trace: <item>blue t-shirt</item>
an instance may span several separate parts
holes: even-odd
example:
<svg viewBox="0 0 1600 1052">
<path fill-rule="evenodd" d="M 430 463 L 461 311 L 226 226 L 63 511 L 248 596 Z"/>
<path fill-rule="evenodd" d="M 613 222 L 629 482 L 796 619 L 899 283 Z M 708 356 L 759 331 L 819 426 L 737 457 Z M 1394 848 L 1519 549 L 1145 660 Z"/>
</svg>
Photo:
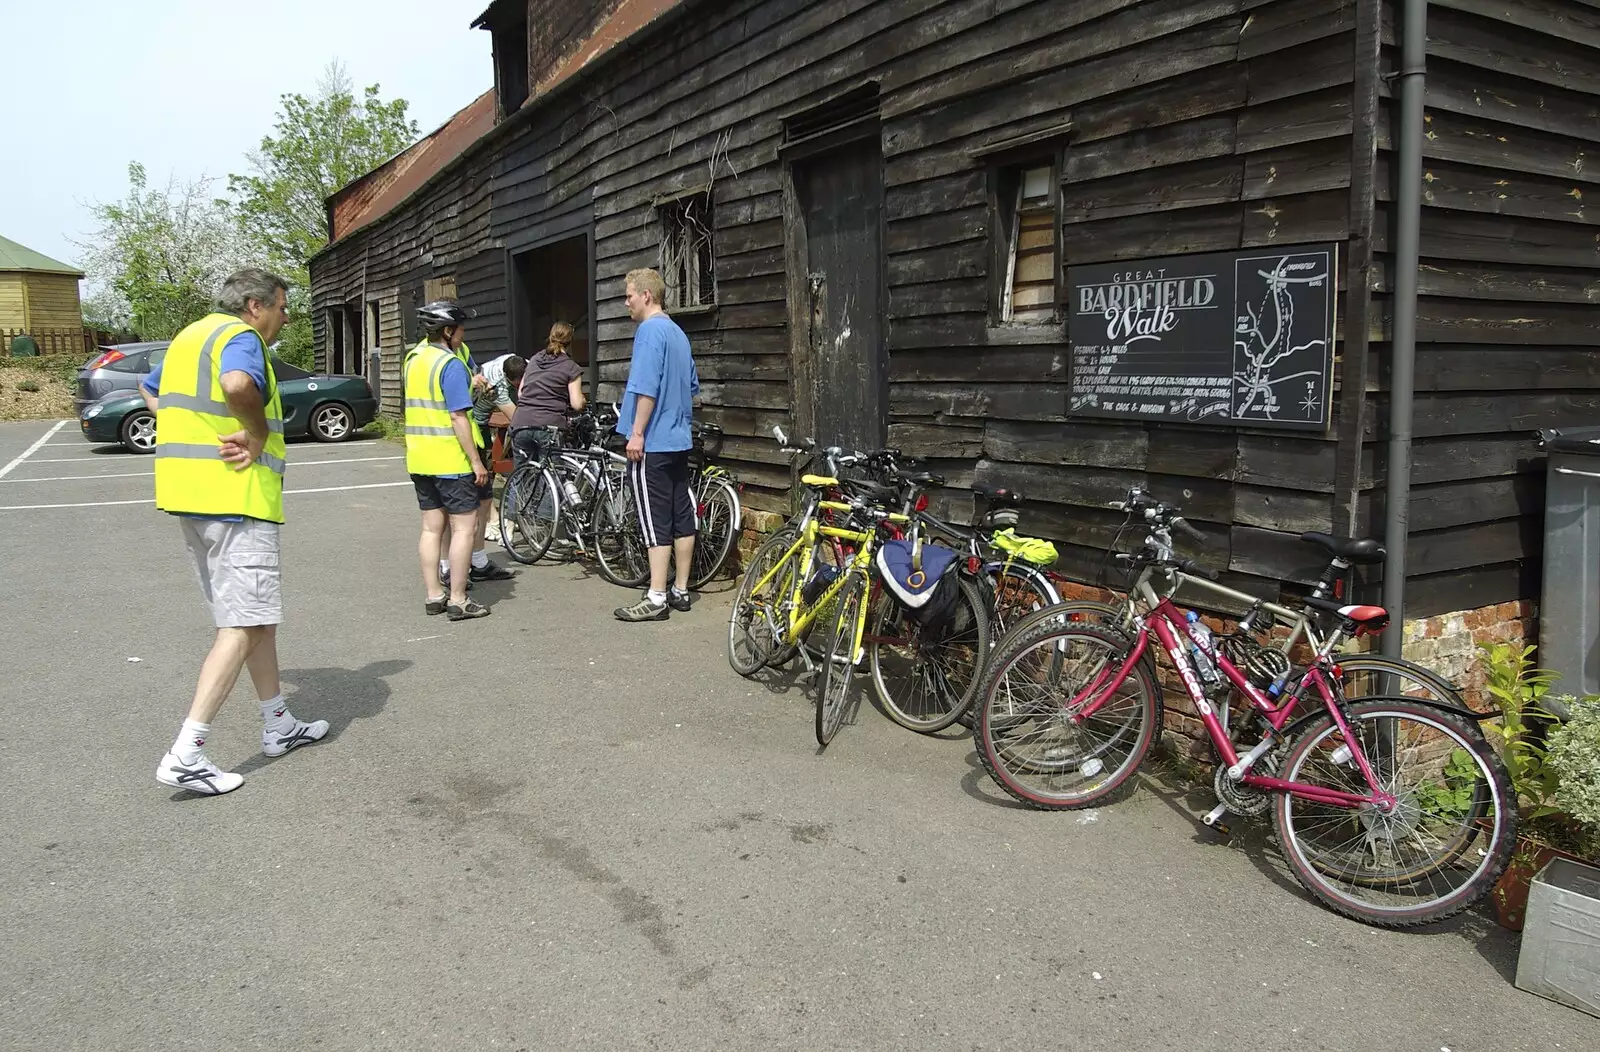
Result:
<svg viewBox="0 0 1600 1052">
<path fill-rule="evenodd" d="M 220 373 L 239 371 L 249 374 L 266 399 L 266 371 L 263 345 L 257 333 L 250 331 L 237 334 L 224 346 L 220 366 Z M 141 383 L 142 387 L 154 396 L 159 394 L 159 386 L 164 358 Z"/>
<path fill-rule="evenodd" d="M 660 453 L 684 451 L 692 448 L 691 425 L 693 396 L 699 392 L 699 382 L 688 339 L 681 328 L 667 315 L 661 314 L 644 320 L 637 328 L 624 398 L 620 407 L 616 431 L 626 437 L 632 434 L 637 399 L 640 395 L 655 397 L 656 403 L 645 429 L 645 452 Z"/>
<path fill-rule="evenodd" d="M 249 331 L 236 334 L 224 347 L 220 363 L 220 374 L 236 371 L 244 372 L 251 376 L 265 401 L 266 395 L 266 369 L 263 343 L 258 333 Z M 159 396 L 159 387 L 164 359 L 154 367 L 141 383 L 141 387 L 153 396 Z M 172 513 L 192 518 L 231 522 L 242 521 L 243 516 L 211 516 L 188 513 Z"/>
</svg>

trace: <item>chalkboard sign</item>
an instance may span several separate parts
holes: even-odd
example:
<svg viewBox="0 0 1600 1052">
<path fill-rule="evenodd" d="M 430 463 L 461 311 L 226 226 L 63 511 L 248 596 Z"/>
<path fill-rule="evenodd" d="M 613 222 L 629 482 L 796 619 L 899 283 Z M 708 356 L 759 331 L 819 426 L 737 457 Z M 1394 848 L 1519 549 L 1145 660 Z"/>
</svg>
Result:
<svg viewBox="0 0 1600 1052">
<path fill-rule="evenodd" d="M 1072 415 L 1325 431 L 1329 423 L 1338 246 L 1330 243 L 1258 249 L 1068 267 L 1069 335 L 1072 351 L 1069 408 Z"/>
</svg>

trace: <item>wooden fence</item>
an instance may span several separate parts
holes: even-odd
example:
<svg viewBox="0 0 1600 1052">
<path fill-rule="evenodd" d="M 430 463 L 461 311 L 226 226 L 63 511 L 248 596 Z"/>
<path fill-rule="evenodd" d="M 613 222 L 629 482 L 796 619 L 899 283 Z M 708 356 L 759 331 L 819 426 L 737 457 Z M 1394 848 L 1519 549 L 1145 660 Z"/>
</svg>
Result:
<svg viewBox="0 0 1600 1052">
<path fill-rule="evenodd" d="M 87 359 L 93 355 L 97 347 L 108 344 L 132 342 L 138 338 L 126 333 L 117 333 L 84 328 L 35 330 L 15 329 L 0 329 L 0 356 L 11 356 L 13 340 L 25 335 L 34 341 L 40 355 L 67 355 Z"/>
</svg>

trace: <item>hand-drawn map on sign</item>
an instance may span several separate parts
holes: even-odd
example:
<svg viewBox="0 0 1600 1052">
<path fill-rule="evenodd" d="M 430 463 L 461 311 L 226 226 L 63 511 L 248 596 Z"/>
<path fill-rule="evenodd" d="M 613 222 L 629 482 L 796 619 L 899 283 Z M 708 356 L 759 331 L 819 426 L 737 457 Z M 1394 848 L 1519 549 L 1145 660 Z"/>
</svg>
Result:
<svg viewBox="0 0 1600 1052">
<path fill-rule="evenodd" d="M 1068 267 L 1072 361 L 1069 408 L 1074 415 L 1324 430 L 1329 421 L 1337 245 L 1329 243 Z"/>
</svg>

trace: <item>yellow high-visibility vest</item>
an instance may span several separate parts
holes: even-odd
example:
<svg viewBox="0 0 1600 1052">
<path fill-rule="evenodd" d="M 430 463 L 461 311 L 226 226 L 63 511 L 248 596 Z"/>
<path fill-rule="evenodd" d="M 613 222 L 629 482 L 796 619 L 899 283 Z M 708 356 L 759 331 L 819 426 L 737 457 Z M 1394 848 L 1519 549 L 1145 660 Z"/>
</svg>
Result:
<svg viewBox="0 0 1600 1052">
<path fill-rule="evenodd" d="M 156 505 L 163 511 L 222 516 L 238 515 L 280 523 L 284 521 L 282 494 L 286 455 L 281 404 L 269 354 L 262 348 L 266 385 L 264 409 L 269 431 L 263 452 L 253 465 L 241 471 L 221 459 L 219 438 L 245 429 L 225 400 L 220 378 L 222 351 L 229 341 L 243 332 L 260 339 L 254 328 L 234 316 L 215 312 L 183 329 L 169 346 L 163 361 L 159 387 L 155 455 Z"/>
<path fill-rule="evenodd" d="M 456 436 L 444 398 L 441 375 L 451 359 L 460 360 L 455 353 L 424 341 L 407 353 L 404 370 L 404 417 L 408 473 L 431 476 L 471 474 L 471 463 Z M 468 414 L 474 442 L 481 448 L 483 443 L 478 427 Z"/>
</svg>

